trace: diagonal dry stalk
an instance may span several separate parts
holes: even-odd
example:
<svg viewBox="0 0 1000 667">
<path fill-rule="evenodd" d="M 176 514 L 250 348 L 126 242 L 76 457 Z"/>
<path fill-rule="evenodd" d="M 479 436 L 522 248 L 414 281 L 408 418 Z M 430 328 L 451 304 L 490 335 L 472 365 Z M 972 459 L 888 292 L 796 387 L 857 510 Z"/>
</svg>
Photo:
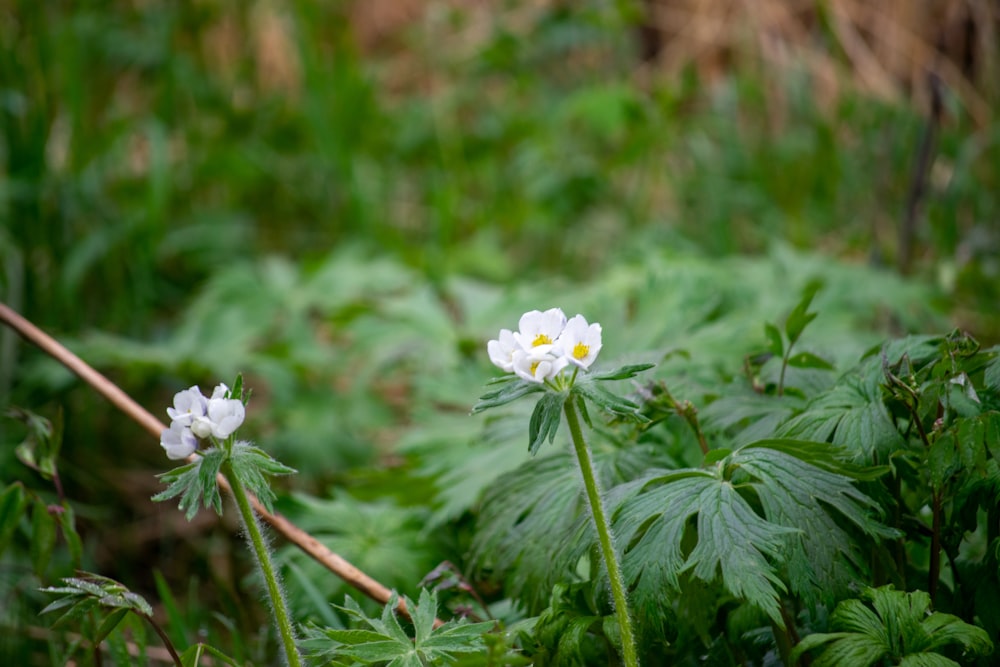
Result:
<svg viewBox="0 0 1000 667">
<path fill-rule="evenodd" d="M 156 438 L 168 427 L 113 383 L 54 339 L 0 301 L 0 322 L 9 326 L 21 336 L 64 365 Z M 269 513 L 254 495 L 249 494 L 254 511 L 275 530 L 333 573 L 358 590 L 374 600 L 384 604 L 388 602 L 391 593 L 389 589 L 363 572 L 339 555 L 333 552 L 311 535 L 277 513 Z M 226 493 L 231 493 L 229 484 L 221 474 L 216 478 L 219 485 Z M 396 609 L 409 618 L 409 612 L 404 601 L 400 599 Z M 435 620 L 436 627 L 441 624 L 441 620 Z"/>
</svg>

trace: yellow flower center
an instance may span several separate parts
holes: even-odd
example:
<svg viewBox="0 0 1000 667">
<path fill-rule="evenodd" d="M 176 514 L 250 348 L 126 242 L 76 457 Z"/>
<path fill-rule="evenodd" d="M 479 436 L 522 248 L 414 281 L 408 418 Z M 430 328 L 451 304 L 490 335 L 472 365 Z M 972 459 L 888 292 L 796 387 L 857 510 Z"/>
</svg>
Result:
<svg viewBox="0 0 1000 667">
<path fill-rule="evenodd" d="M 535 361 L 537 362 L 533 362 L 530 366 L 530 373 L 533 377 L 540 362 Z"/>
<path fill-rule="evenodd" d="M 578 343 L 573 347 L 572 353 L 573 357 L 579 360 L 584 359 L 589 353 L 589 346 L 582 343 Z"/>
<path fill-rule="evenodd" d="M 544 334 L 538 334 L 532 343 L 532 347 L 536 347 L 542 345 L 552 344 L 552 339 Z"/>
</svg>

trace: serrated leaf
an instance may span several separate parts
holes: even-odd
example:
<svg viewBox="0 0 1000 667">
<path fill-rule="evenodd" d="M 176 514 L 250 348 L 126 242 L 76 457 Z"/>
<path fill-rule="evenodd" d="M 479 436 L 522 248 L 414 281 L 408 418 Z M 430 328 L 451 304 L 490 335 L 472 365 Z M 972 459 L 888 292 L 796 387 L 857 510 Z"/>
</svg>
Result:
<svg viewBox="0 0 1000 667">
<path fill-rule="evenodd" d="M 787 420 L 777 430 L 777 434 L 784 437 L 821 442 L 828 441 L 845 447 L 855 462 L 867 464 L 886 463 L 893 452 L 905 447 L 905 442 L 894 424 L 882 399 L 882 392 L 875 362 L 869 361 L 843 378 L 833 387 L 810 402 L 802 413 Z"/>
<path fill-rule="evenodd" d="M 743 448 L 732 457 L 730 464 L 749 474 L 767 519 L 775 524 L 795 528 L 800 531 L 790 542 L 784 557 L 792 590 L 810 600 L 827 599 L 844 592 L 864 568 L 865 561 L 859 543 L 840 525 L 843 518 L 874 538 L 894 537 L 898 534 L 875 519 L 879 509 L 875 502 L 856 488 L 851 477 L 818 466 L 772 446 L 784 444 L 765 441 Z M 831 508 L 839 514 L 840 520 L 831 513 Z"/>
<path fill-rule="evenodd" d="M 352 629 L 307 628 L 307 647 L 313 657 L 349 657 L 363 664 L 383 663 L 405 665 L 416 659 L 415 665 L 439 664 L 452 654 L 479 650 L 482 645 L 481 635 L 493 627 L 494 623 L 467 624 L 450 620 L 438 628 L 433 628 L 437 612 L 437 594 L 422 588 L 419 605 L 404 597 L 407 608 L 411 610 L 415 633 L 412 639 L 406 635 L 396 617 L 397 595 L 394 591 L 385 605 L 379 618 L 369 618 L 349 595 L 342 609 L 357 620 L 369 626 L 372 630 Z"/>
<path fill-rule="evenodd" d="M 169 488 L 151 497 L 153 501 L 160 502 L 180 496 L 178 507 L 184 512 L 188 521 L 192 520 L 200 506 L 213 509 L 221 516 L 222 502 L 217 481 L 217 476 L 222 464 L 226 459 L 226 452 L 219 448 L 212 448 L 202 452 L 196 460 L 173 469 L 158 476 Z"/>
<path fill-rule="evenodd" d="M 845 664 L 867 667 L 885 661 L 900 665 L 936 665 L 955 664 L 936 651 L 950 645 L 960 645 L 968 656 L 986 655 L 992 652 L 993 646 L 989 636 L 983 629 L 967 623 L 955 616 L 938 612 L 930 613 L 930 596 L 923 591 L 907 592 L 893 590 L 891 585 L 874 589 L 870 588 L 863 590 L 862 597 L 868 604 L 856 599 L 842 601 L 831 616 L 830 623 L 835 633 L 811 635 L 803 638 L 791 656 L 797 660 L 803 653 L 826 645 L 825 651 L 812 663 L 817 667 L 832 667 Z"/>
<path fill-rule="evenodd" d="M 685 470 L 673 472 L 643 480 L 642 491 L 621 506 L 615 518 L 615 532 L 624 544 L 630 545 L 624 555 L 623 572 L 627 582 L 635 586 L 637 596 L 642 596 L 644 591 L 661 591 L 665 588 L 678 589 L 678 575 L 688 569 L 702 581 L 711 581 L 720 575 L 723 583 L 734 595 L 757 606 L 783 627 L 778 598 L 784 587 L 771 561 L 778 558 L 795 529 L 771 523 L 755 513 L 747 501 L 738 494 L 730 483 L 706 471 Z M 696 517 L 696 545 L 686 557 L 680 549 L 691 517 Z"/>
<path fill-rule="evenodd" d="M 544 609 L 554 586 L 574 573 L 580 561 L 596 544 L 596 535 L 582 488 L 582 482 L 575 457 L 567 450 L 554 450 L 549 454 L 525 461 L 522 465 L 500 476 L 489 486 L 481 503 L 471 550 L 471 561 L 480 572 L 487 570 L 494 576 L 503 578 L 506 593 L 522 602 L 531 611 Z M 649 464 L 648 453 L 637 447 L 625 448 L 595 448 L 593 455 L 595 471 L 603 487 L 609 490 L 626 479 L 640 475 Z"/>
<path fill-rule="evenodd" d="M 411 608 L 411 618 L 414 626 L 415 640 L 418 644 L 426 640 L 430 635 L 432 631 L 436 613 L 436 601 L 426 589 L 421 589 L 418 606 L 414 609 Z"/>
</svg>

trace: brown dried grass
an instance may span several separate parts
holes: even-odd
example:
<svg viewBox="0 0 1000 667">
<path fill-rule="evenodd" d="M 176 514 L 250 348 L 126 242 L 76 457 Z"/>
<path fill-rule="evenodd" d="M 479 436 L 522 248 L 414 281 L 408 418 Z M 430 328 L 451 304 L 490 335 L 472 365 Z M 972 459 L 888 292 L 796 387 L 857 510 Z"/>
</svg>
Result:
<svg viewBox="0 0 1000 667">
<path fill-rule="evenodd" d="M 672 75 L 692 66 L 709 82 L 736 69 L 755 68 L 767 78 L 782 77 L 792 69 L 807 70 L 821 104 L 831 101 L 848 89 L 883 99 L 904 100 L 928 108 L 928 77 L 932 72 L 951 90 L 978 125 L 988 122 L 998 90 L 998 58 L 997 29 L 1000 24 L 1000 4 L 987 0 L 691 0 L 643 0 L 649 32 L 658 47 L 648 66 L 658 75 Z"/>
<path fill-rule="evenodd" d="M 639 0 L 644 20 L 637 37 L 636 52 L 652 56 L 635 65 L 639 82 L 673 77 L 692 67 L 703 81 L 711 82 L 734 72 L 753 70 L 777 85 L 793 70 L 808 73 L 819 106 L 826 106 L 848 90 L 886 100 L 905 101 L 925 109 L 929 106 L 928 76 L 933 73 L 950 89 L 977 125 L 988 123 L 1000 93 L 1000 49 L 996 40 L 1000 21 L 1000 4 L 992 0 Z M 348 16 L 363 52 L 399 59 L 399 65 L 413 71 L 413 53 L 400 36 L 414 29 L 432 33 L 427 42 L 460 58 L 470 57 L 489 37 L 492 26 L 502 22 L 506 29 L 528 35 L 534 20 L 561 0 L 524 0 L 515 4 L 505 0 L 355 0 Z M 462 22 L 434 20 L 444 14 L 465 14 Z M 780 84 L 772 89 L 780 100 Z"/>
</svg>

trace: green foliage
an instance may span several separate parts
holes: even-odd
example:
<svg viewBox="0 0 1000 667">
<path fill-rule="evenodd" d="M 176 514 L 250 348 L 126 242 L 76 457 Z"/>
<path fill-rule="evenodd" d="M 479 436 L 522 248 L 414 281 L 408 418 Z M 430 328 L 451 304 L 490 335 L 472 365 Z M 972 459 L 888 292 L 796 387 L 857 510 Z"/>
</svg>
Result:
<svg viewBox="0 0 1000 667">
<path fill-rule="evenodd" d="M 669 510 L 633 530 L 649 557 L 631 564 L 650 657 L 763 665 L 781 653 L 781 629 L 748 601 L 752 595 L 782 606 L 800 636 L 815 628 L 846 587 L 894 583 L 899 590 L 927 590 L 936 608 L 1000 635 L 997 510 L 1000 493 L 1000 356 L 958 335 L 905 337 L 961 325 L 992 345 L 1000 330 L 996 224 L 1000 135 L 996 122 L 974 127 L 951 96 L 921 206 L 917 275 L 905 279 L 879 267 L 895 260 L 891 221 L 904 206 L 924 117 L 912 108 L 848 93 L 820 109 L 813 79 L 797 74 L 766 79 L 743 67 L 708 81 L 695 68 L 669 78 L 645 62 L 637 79 L 634 37 L 638 3 L 556 3 L 531 12 L 497 12 L 484 22 L 464 8 L 433 8 L 399 35 L 365 37 L 363 3 L 62 3 L 13 0 L 0 35 L 0 298 L 58 337 L 147 405 L 159 405 L 176 388 L 245 370 L 263 397 L 250 419 L 276 456 L 304 472 L 276 489 L 276 506 L 308 524 L 327 543 L 406 592 L 434 564 L 447 557 L 511 620 L 552 609 L 541 626 L 524 621 L 523 647 L 548 634 L 552 659 L 607 664 L 607 602 L 554 403 L 535 422 L 536 467 L 526 466 L 532 406 L 523 400 L 470 420 L 468 411 L 488 372 L 481 343 L 514 314 L 546 302 L 587 313 L 604 324 L 609 365 L 657 363 L 647 379 L 616 377 L 607 396 L 593 384 L 588 419 L 606 498 L 622 522 L 629 507 L 679 482 L 702 485 L 707 509 L 732 509 L 766 537 L 743 573 L 700 532 L 701 512 L 690 514 L 676 546 L 646 536 Z M 244 571 L 229 564 L 220 535 L 193 521 L 178 538 L 149 538 L 149 490 L 126 471 L 163 466 L 162 452 L 64 371 L 0 331 L 0 403 L 65 409 L 67 434 L 31 418 L 0 423 L 0 664 L 67 663 L 73 650 L 32 643 L 23 629 L 36 624 L 35 588 L 78 567 L 110 567 L 123 580 L 153 552 L 166 554 L 169 580 L 190 577 L 174 604 L 187 634 L 207 629 L 211 643 L 234 642 L 238 664 L 270 660 L 254 608 L 224 608 Z M 287 577 L 301 612 L 333 625 L 342 619 L 324 603 L 343 586 L 289 554 Z M 166 474 L 186 514 L 221 506 L 211 463 Z M 655 558 L 678 548 L 677 586 L 645 587 Z M 267 502 L 270 463 L 245 452 Z M 115 631 L 108 657 L 124 665 L 125 632 Z M 185 652 L 185 665 L 208 653 L 230 662 L 206 644 Z M 802 481 L 818 476 L 824 498 L 807 496 Z M 81 502 L 70 504 L 55 487 L 60 480 Z M 635 406 L 651 423 L 626 423 Z M 333 502 L 309 495 L 337 487 Z"/>
<path fill-rule="evenodd" d="M 779 596 L 789 588 L 808 600 L 842 591 L 857 576 L 851 571 L 860 565 L 859 548 L 853 537 L 837 524 L 844 519 L 871 536 L 891 537 L 895 534 L 868 516 L 876 503 L 853 487 L 850 471 L 837 465 L 825 444 L 776 440 L 755 443 L 726 456 L 706 470 L 694 469 L 653 472 L 625 486 L 631 489 L 617 509 L 616 531 L 627 547 L 623 567 L 641 606 L 664 589 L 679 591 L 678 576 L 689 569 L 698 578 L 709 582 L 721 575 L 722 583 L 732 595 L 758 606 L 783 628 Z"/>
<path fill-rule="evenodd" d="M 275 497 L 268 480 L 268 476 L 295 474 L 295 470 L 273 459 L 269 454 L 245 441 L 236 441 L 230 448 L 216 447 L 198 452 L 195 460 L 158 476 L 168 485 L 167 489 L 153 496 L 154 501 L 160 502 L 180 496 L 179 507 L 189 521 L 194 517 L 201 505 L 222 515 L 222 503 L 217 478 L 224 464 L 230 465 L 246 486 L 249 491 L 255 494 L 264 506 L 271 510 Z"/>
<path fill-rule="evenodd" d="M 105 610 L 107 614 L 91 638 L 95 643 L 99 643 L 112 632 L 127 614 L 131 612 L 147 618 L 152 616 L 154 610 L 143 597 L 132 592 L 125 586 L 109 578 L 89 573 L 84 573 L 79 577 L 63 578 L 64 586 L 43 588 L 44 592 L 61 596 L 42 610 L 42 614 L 64 610 L 53 625 L 56 626 L 78 621 L 96 610 Z"/>
<path fill-rule="evenodd" d="M 484 650 L 482 635 L 493 630 L 496 624 L 492 622 L 470 623 L 452 620 L 435 628 L 435 620 L 438 609 L 436 594 L 423 589 L 417 606 L 408 598 L 402 597 L 412 615 L 413 636 L 408 635 L 394 612 L 400 598 L 393 594 L 378 618 L 370 618 L 349 595 L 341 609 L 355 622 L 363 627 L 357 629 L 307 628 L 306 646 L 313 657 L 325 660 L 323 664 L 350 665 L 380 664 L 389 667 L 424 667 L 428 665 L 453 664 L 455 654 L 479 652 Z"/>
<path fill-rule="evenodd" d="M 417 594 L 417 583 L 440 562 L 437 545 L 426 529 L 427 511 L 419 507 L 402 507 L 387 499 L 363 502 L 341 492 L 329 499 L 299 493 L 280 501 L 278 507 L 281 512 L 329 548 L 384 584 L 396 590 Z M 278 551 L 277 560 L 286 570 L 286 582 L 290 605 L 300 617 L 323 619 L 328 626 L 344 622 L 330 610 L 329 602 L 342 598 L 348 589 L 345 583 L 330 578 L 327 571 L 295 547 L 287 546 Z"/>
<path fill-rule="evenodd" d="M 889 664 L 910 667 L 922 666 L 957 667 L 975 657 L 993 653 L 993 643 L 983 629 L 964 622 L 954 615 L 930 611 L 930 597 L 924 591 L 906 592 L 893 590 L 891 586 L 865 589 L 861 599 L 848 599 L 839 603 L 830 620 L 836 632 L 813 634 L 803 638 L 795 649 L 794 658 L 821 647 L 824 651 L 811 663 L 817 667 L 833 667 L 846 664 L 868 667 L 877 664 Z M 953 648 L 961 649 L 959 653 L 951 653 Z M 949 654 L 961 660 L 949 659 Z"/>
</svg>

